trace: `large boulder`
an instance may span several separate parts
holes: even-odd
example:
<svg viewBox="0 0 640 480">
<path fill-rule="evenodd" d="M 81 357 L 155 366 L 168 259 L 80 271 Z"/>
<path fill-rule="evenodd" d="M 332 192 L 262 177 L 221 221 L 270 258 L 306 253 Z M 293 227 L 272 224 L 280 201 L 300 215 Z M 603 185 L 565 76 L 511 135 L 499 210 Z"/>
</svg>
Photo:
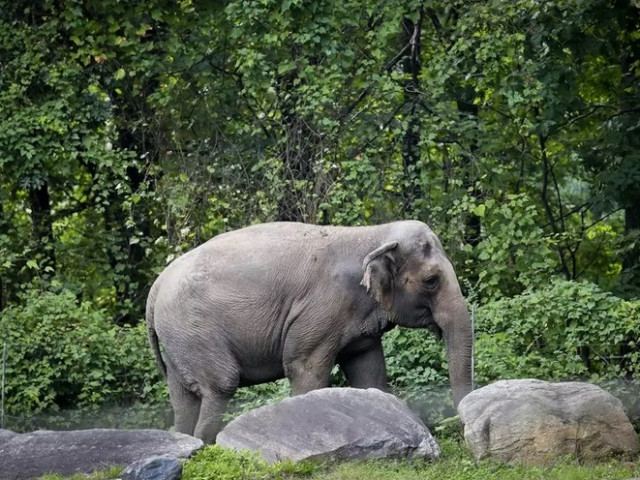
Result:
<svg viewBox="0 0 640 480">
<path fill-rule="evenodd" d="M 4 429 L 0 429 L 0 447 L 18 434 L 12 431 Z"/>
<path fill-rule="evenodd" d="M 169 455 L 180 458 L 187 458 L 204 445 L 200 440 L 187 435 L 159 430 L 135 430 L 92 429 L 72 431 L 37 431 L 32 433 L 20 434 L 0 430 L 0 480 L 20 480 L 38 477 L 50 472 L 65 475 L 70 475 L 80 472 L 88 473 L 112 466 L 125 466 L 144 458 L 161 455 Z"/>
<path fill-rule="evenodd" d="M 242 450 L 258 451 L 265 460 L 272 462 L 287 459 L 295 461 L 311 459 L 331 460 L 387 458 L 418 458 L 435 459 L 441 454 L 438 445 L 423 422 L 400 400 L 394 396 L 376 389 L 326 388 L 286 399 L 279 403 L 259 408 L 241 415 L 226 426 L 217 436 L 217 443 L 222 446 Z"/>
<path fill-rule="evenodd" d="M 465 397 L 460 404 L 458 409 L 464 428 L 464 436 L 467 444 L 477 459 L 492 458 L 500 461 L 522 463 L 532 465 L 544 465 L 559 457 L 568 455 L 591 462 L 609 459 L 613 457 L 631 458 L 638 453 L 638 438 L 618 399 L 595 385 L 577 382 L 552 383 L 538 380 L 504 380 L 476 390 Z"/>
</svg>

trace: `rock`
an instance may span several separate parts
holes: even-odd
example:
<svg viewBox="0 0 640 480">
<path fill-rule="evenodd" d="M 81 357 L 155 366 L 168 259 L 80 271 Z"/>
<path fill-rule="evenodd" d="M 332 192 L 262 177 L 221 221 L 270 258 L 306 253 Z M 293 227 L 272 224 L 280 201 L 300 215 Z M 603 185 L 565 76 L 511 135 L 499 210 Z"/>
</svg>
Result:
<svg viewBox="0 0 640 480">
<path fill-rule="evenodd" d="M 612 457 L 631 458 L 638 453 L 638 438 L 618 399 L 595 385 L 576 382 L 552 383 L 536 380 L 507 380 L 498 382 L 472 392 L 463 399 L 458 409 L 464 428 L 464 436 L 467 444 L 477 459 L 492 458 L 500 461 L 522 463 L 532 465 L 544 465 L 559 457 L 567 455 L 589 462 L 606 460 Z"/>
<path fill-rule="evenodd" d="M 0 429 L 0 445 L 7 443 L 7 442 L 18 434 L 12 431 L 4 429 Z"/>
<path fill-rule="evenodd" d="M 200 440 L 187 435 L 159 430 L 134 430 L 93 429 L 72 431 L 39 431 L 23 434 L 15 434 L 5 442 L 0 444 L 0 480 L 19 480 L 42 476 L 46 473 L 58 473 L 64 475 L 70 475 L 80 472 L 88 473 L 116 465 L 125 466 L 144 458 L 161 455 L 169 455 L 180 458 L 188 457 L 203 445 Z"/>
<path fill-rule="evenodd" d="M 126 467 L 124 471 L 120 474 L 121 480 L 179 480 L 182 475 L 182 464 L 177 458 L 168 456 L 156 456 L 140 460 Z"/>
<path fill-rule="evenodd" d="M 313 391 L 303 395 L 288 398 L 276 404 L 255 409 L 240 416 L 228 424 L 218 435 L 217 443 L 222 446 L 242 450 L 258 451 L 269 463 L 286 459 L 296 461 L 312 459 L 327 460 L 390 458 L 416 458 L 437 459 L 440 454 L 439 447 L 426 426 L 403 402 L 394 396 L 376 389 L 336 388 L 326 388 Z"/>
</svg>

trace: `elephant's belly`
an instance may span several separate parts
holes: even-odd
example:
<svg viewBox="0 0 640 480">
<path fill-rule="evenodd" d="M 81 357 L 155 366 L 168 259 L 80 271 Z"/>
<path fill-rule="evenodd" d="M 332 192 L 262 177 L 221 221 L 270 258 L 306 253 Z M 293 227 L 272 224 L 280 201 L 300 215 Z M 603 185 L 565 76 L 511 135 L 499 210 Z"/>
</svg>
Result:
<svg viewBox="0 0 640 480">
<path fill-rule="evenodd" d="M 284 372 L 281 361 L 280 363 L 272 362 L 266 362 L 260 365 L 250 366 L 245 366 L 240 376 L 240 387 L 250 386 L 277 380 L 284 377 Z"/>
</svg>

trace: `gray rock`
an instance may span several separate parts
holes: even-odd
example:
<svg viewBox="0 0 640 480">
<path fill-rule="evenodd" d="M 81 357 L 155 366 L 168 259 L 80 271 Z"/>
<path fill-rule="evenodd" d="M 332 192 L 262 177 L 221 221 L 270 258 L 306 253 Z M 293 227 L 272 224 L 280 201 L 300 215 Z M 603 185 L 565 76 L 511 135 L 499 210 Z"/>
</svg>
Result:
<svg viewBox="0 0 640 480">
<path fill-rule="evenodd" d="M 618 399 L 595 385 L 577 382 L 552 383 L 536 380 L 504 380 L 474 391 L 462 400 L 458 409 L 464 428 L 464 435 L 467 444 L 477 459 L 493 458 L 499 461 L 521 463 L 532 465 L 544 465 L 559 457 L 568 455 L 581 460 L 591 462 L 609 459 L 613 457 L 631 458 L 638 453 L 638 438 Z"/>
<path fill-rule="evenodd" d="M 187 435 L 159 430 L 134 430 L 93 429 L 72 431 L 38 431 L 31 433 L 14 435 L 7 441 L 0 444 L 0 480 L 20 480 L 38 477 L 50 472 L 68 475 L 80 472 L 88 473 L 115 465 L 125 466 L 144 458 L 161 455 L 169 455 L 180 458 L 188 457 L 203 445 L 200 440 Z"/>
<path fill-rule="evenodd" d="M 121 480 L 179 480 L 182 475 L 182 464 L 177 458 L 168 456 L 156 456 L 140 460 L 126 467 L 124 471 L 120 474 Z"/>
<path fill-rule="evenodd" d="M 217 442 L 220 446 L 260 452 L 263 458 L 270 462 L 288 459 L 295 461 L 311 459 L 331 460 L 389 458 L 416 458 L 437 459 L 441 453 L 439 447 L 426 426 L 403 402 L 394 396 L 376 389 L 326 388 L 286 399 L 279 403 L 259 408 L 241 415 L 226 426 L 218 435 Z"/>
<path fill-rule="evenodd" d="M 18 434 L 12 431 L 3 429 L 0 429 L 0 445 L 7 443 L 7 442 Z"/>
</svg>

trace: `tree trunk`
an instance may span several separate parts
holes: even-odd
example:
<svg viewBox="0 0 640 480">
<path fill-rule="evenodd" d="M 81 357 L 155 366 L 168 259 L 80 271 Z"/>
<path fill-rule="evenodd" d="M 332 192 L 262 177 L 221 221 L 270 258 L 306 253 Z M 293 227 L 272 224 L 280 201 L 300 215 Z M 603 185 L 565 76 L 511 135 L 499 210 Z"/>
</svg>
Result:
<svg viewBox="0 0 640 480">
<path fill-rule="evenodd" d="M 626 281 L 628 287 L 632 287 L 637 292 L 640 287 L 640 247 L 636 246 L 628 249 L 624 252 L 622 263 L 622 274 Z M 626 236 L 630 237 L 633 235 L 640 236 L 640 195 L 637 195 L 636 201 L 627 204 L 624 209 L 625 219 L 624 231 Z"/>
<path fill-rule="evenodd" d="M 418 22 L 414 22 L 408 18 L 402 19 L 400 42 L 401 47 L 408 52 L 402 63 L 404 72 L 408 79 L 404 86 L 404 103 L 407 109 L 408 123 L 402 145 L 402 154 L 403 164 L 406 180 L 402 195 L 404 210 L 410 214 L 414 209 L 414 202 L 421 197 L 422 193 L 418 179 L 418 168 L 421 157 L 420 150 L 420 131 L 421 125 L 419 111 L 419 79 L 421 60 L 421 32 L 423 13 L 421 8 Z"/>
<path fill-rule="evenodd" d="M 6 232 L 9 230 L 5 216 L 3 204 L 0 200 L 0 232 Z M 0 312 L 2 312 L 4 308 L 5 302 L 5 297 L 4 278 L 0 275 Z"/>
<path fill-rule="evenodd" d="M 51 213 L 50 198 L 48 186 L 47 182 L 43 182 L 36 187 L 29 188 L 28 193 L 31 212 L 32 230 L 32 242 L 39 258 L 40 274 L 42 278 L 50 278 L 54 272 L 56 264 L 54 245 L 53 224 Z"/>
<path fill-rule="evenodd" d="M 627 122 L 631 145 L 624 161 L 633 166 L 636 161 L 636 153 L 638 146 L 638 114 L 636 110 L 638 101 L 637 86 L 640 79 L 637 73 L 637 63 L 640 59 L 640 44 L 636 41 L 624 50 L 621 62 L 622 78 L 622 108 L 629 111 Z M 634 235 L 640 236 L 640 185 L 636 182 L 629 182 L 624 190 L 619 193 L 624 212 L 625 222 L 624 231 L 628 239 Z M 624 252 L 622 262 L 622 277 L 625 283 L 624 288 L 630 290 L 635 297 L 640 286 L 640 246 L 635 245 Z M 637 7 L 623 1 L 618 1 L 621 28 L 629 32 L 637 31 L 637 26 L 640 21 L 640 13 Z M 635 169 L 639 168 L 635 163 Z"/>
<path fill-rule="evenodd" d="M 285 145 L 284 150 L 281 154 L 284 170 L 284 189 L 278 202 L 278 221 L 302 222 L 315 220 L 313 200 L 309 198 L 314 189 L 315 179 L 314 169 L 315 155 L 316 150 L 313 132 L 308 129 L 303 121 L 299 119 L 296 112 L 292 110 L 283 111 L 285 120 Z"/>
<path fill-rule="evenodd" d="M 316 201 L 312 198 L 316 179 L 314 169 L 317 150 L 320 143 L 317 135 L 308 125 L 297 110 L 297 97 L 294 87 L 294 81 L 299 73 L 295 69 L 280 78 L 278 84 L 280 86 L 278 94 L 282 97 L 282 137 L 283 141 L 280 154 L 283 165 L 284 188 L 278 201 L 277 212 L 277 220 L 282 221 L 295 221 L 300 222 L 315 221 L 317 212 Z M 292 58 L 294 62 L 299 55 L 299 47 L 292 45 Z"/>
<path fill-rule="evenodd" d="M 482 192 L 476 187 L 476 177 L 473 173 L 473 156 L 477 149 L 477 140 L 474 138 L 469 141 L 469 154 L 463 155 L 462 159 L 462 163 L 464 174 L 463 181 L 463 185 L 478 204 L 482 201 Z M 472 87 L 467 87 L 458 93 L 456 102 L 459 114 L 462 119 L 470 119 L 477 123 L 478 113 L 478 106 L 473 103 L 475 92 Z M 472 212 L 467 215 L 465 222 L 464 242 L 474 247 L 480 243 L 481 239 L 481 218 Z"/>
<path fill-rule="evenodd" d="M 123 204 L 131 193 L 137 192 L 145 180 L 143 172 L 136 166 L 132 165 L 126 168 L 126 173 L 129 193 L 121 193 L 112 188 L 109 197 L 109 205 L 104 211 L 105 230 L 112 235 L 113 243 L 108 251 L 108 257 L 111 268 L 116 272 L 114 284 L 116 290 L 117 302 L 120 310 L 116 315 L 114 322 L 119 325 L 135 325 L 143 316 L 145 299 L 149 287 L 143 264 L 145 257 L 145 251 L 142 245 L 131 241 L 134 230 L 127 226 L 127 220 Z M 146 152 L 146 147 L 143 134 L 137 135 L 129 130 L 121 132 L 119 140 L 120 147 L 131 151 Z M 143 238 L 149 238 L 151 234 L 150 222 L 146 219 L 141 219 L 135 223 L 135 233 L 139 232 Z"/>
</svg>

